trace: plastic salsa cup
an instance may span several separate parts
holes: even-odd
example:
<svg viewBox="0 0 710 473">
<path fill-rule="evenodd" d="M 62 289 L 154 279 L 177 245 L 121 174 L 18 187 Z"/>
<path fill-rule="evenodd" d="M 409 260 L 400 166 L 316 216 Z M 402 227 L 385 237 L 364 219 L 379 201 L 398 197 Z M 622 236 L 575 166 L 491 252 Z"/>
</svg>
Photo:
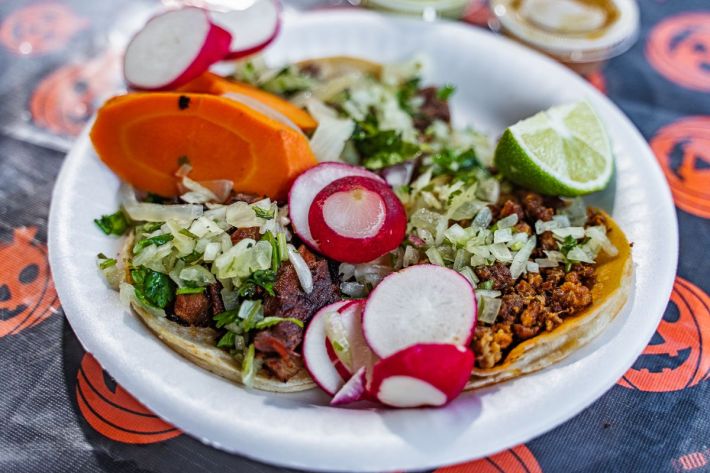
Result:
<svg viewBox="0 0 710 473">
<path fill-rule="evenodd" d="M 491 0 L 491 9 L 494 14 L 493 28 L 498 29 L 507 35 L 550 56 L 582 74 L 594 73 L 609 59 L 621 54 L 630 48 L 636 41 L 639 29 L 639 10 L 635 0 Z"/>
</svg>

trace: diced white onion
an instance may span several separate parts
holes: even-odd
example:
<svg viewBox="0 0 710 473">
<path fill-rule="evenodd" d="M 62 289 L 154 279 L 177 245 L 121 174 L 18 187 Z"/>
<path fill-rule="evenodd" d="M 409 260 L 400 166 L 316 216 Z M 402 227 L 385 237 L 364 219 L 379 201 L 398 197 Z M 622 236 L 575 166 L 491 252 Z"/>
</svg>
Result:
<svg viewBox="0 0 710 473">
<path fill-rule="evenodd" d="M 584 238 L 585 234 L 585 229 L 582 227 L 567 227 L 565 228 L 561 228 L 553 229 L 552 232 L 556 237 L 563 238 L 570 236 L 575 239 L 579 239 Z"/>
<path fill-rule="evenodd" d="M 415 248 L 411 246 L 407 246 L 404 253 L 402 265 L 406 268 L 407 267 L 416 264 L 420 258 L 419 251 Z"/>
<path fill-rule="evenodd" d="M 513 238 L 512 229 L 508 227 L 508 228 L 499 229 L 494 232 L 494 243 L 496 244 L 501 243 L 505 243 L 510 242 Z"/>
<path fill-rule="evenodd" d="M 208 202 L 217 202 L 218 198 L 211 190 L 184 175 L 182 179 L 182 186 L 183 186 L 190 191 L 181 195 L 181 199 L 186 202 L 192 204 L 202 204 Z"/>
<path fill-rule="evenodd" d="M 309 112 L 318 122 L 318 126 L 310 140 L 311 149 L 319 162 L 334 161 L 339 161 L 346 143 L 352 135 L 355 128 L 355 122 L 349 118 L 339 118 L 334 110 L 324 104 L 320 100 L 312 99 L 307 102 L 307 108 Z"/>
<path fill-rule="evenodd" d="M 606 228 L 603 226 L 594 226 L 585 229 L 585 235 L 594 241 L 598 241 L 601 245 L 602 248 L 608 255 L 613 257 L 618 255 L 618 250 L 611 242 L 608 238 L 606 234 Z"/>
<path fill-rule="evenodd" d="M 513 256 L 512 254 L 505 244 L 501 243 L 495 243 L 489 246 L 491 255 L 498 261 L 504 262 L 508 262 L 513 260 Z"/>
<path fill-rule="evenodd" d="M 313 280 L 311 272 L 307 264 L 299 252 L 295 248 L 293 245 L 289 244 L 288 249 L 289 260 L 296 271 L 296 273 L 302 288 L 308 295 L 313 291 Z"/>
<path fill-rule="evenodd" d="M 490 324 L 494 323 L 497 317 L 500 310 L 502 304 L 502 300 L 498 298 L 486 297 L 480 297 L 478 315 L 478 321 Z"/>
<path fill-rule="evenodd" d="M 537 220 L 535 223 L 535 230 L 536 234 L 540 234 L 560 227 L 559 221 L 552 219 L 554 220 L 547 221 Z"/>
<path fill-rule="evenodd" d="M 531 236 L 522 248 L 518 251 L 514 257 L 510 267 L 511 277 L 516 280 L 525 270 L 527 265 L 528 260 L 534 249 L 536 244 L 536 236 Z"/>
<path fill-rule="evenodd" d="M 538 273 L 540 268 L 537 262 L 528 261 L 526 266 L 527 272 Z"/>
<path fill-rule="evenodd" d="M 217 242 L 211 242 L 207 244 L 207 245 L 204 251 L 203 258 L 205 262 L 211 262 L 215 260 L 219 253 L 221 249 L 221 244 Z"/>
<path fill-rule="evenodd" d="M 513 214 L 507 216 L 501 219 L 497 222 L 497 225 L 499 229 L 505 229 L 510 228 L 514 226 L 518 223 L 518 218 L 517 214 L 513 213 Z"/>
<path fill-rule="evenodd" d="M 431 263 L 437 265 L 441 266 L 445 266 L 443 259 L 438 249 L 434 247 L 430 247 L 432 248 L 427 249 L 425 253 Z"/>
<path fill-rule="evenodd" d="M 472 226 L 483 228 L 487 228 L 490 224 L 493 218 L 492 213 L 489 207 L 485 206 L 477 213 L 472 223 Z"/>
<path fill-rule="evenodd" d="M 356 282 L 343 282 L 340 286 L 340 290 L 346 295 L 353 298 L 363 298 L 366 294 L 366 289 L 364 285 Z"/>
<path fill-rule="evenodd" d="M 484 297 L 493 298 L 500 297 L 502 293 L 500 292 L 502 291 L 492 290 L 480 289 L 476 289 L 475 292 L 477 297 L 481 298 Z"/>
</svg>

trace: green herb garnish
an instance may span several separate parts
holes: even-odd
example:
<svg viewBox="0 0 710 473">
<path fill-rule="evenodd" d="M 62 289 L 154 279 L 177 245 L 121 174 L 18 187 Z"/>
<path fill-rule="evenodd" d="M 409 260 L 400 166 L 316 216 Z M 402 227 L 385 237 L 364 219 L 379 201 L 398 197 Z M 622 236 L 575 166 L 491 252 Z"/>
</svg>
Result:
<svg viewBox="0 0 710 473">
<path fill-rule="evenodd" d="M 371 169 L 378 169 L 400 163 L 413 157 L 421 151 L 417 144 L 404 141 L 400 133 L 394 130 L 380 130 L 376 119 L 371 113 L 362 121 L 357 123 L 352 137 L 355 147 L 362 158 L 364 166 Z"/>
<path fill-rule="evenodd" d="M 256 330 L 260 330 L 266 328 L 276 325 L 282 322 L 290 322 L 295 324 L 301 328 L 305 327 L 302 320 L 288 317 L 287 318 L 274 316 L 270 316 L 263 319 L 255 324 L 254 327 Z"/>
<path fill-rule="evenodd" d="M 181 234 L 192 239 L 197 240 L 199 239 L 199 237 L 193 233 L 186 229 L 182 229 L 178 232 Z"/>
<path fill-rule="evenodd" d="M 272 270 L 258 270 L 250 275 L 241 285 L 238 292 L 239 297 L 244 298 L 251 298 L 255 296 L 257 287 L 261 287 L 271 296 L 276 296 L 273 284 L 276 280 L 276 272 Z"/>
<path fill-rule="evenodd" d="M 119 210 L 113 214 L 107 215 L 102 215 L 99 219 L 94 219 L 94 223 L 107 235 L 112 235 L 121 236 L 129 229 L 129 223 L 124 213 L 120 210 Z"/>
<path fill-rule="evenodd" d="M 181 287 L 176 290 L 176 295 L 189 294 L 199 294 L 204 292 L 206 288 L 204 287 Z"/>
<path fill-rule="evenodd" d="M 217 348 L 234 348 L 235 344 L 235 340 L 236 334 L 228 330 L 219 340 L 217 343 Z"/>
<path fill-rule="evenodd" d="M 275 212 L 273 208 L 265 209 L 262 208 L 258 206 L 253 206 L 252 208 L 255 213 L 257 217 L 268 220 L 274 218 Z"/>
<path fill-rule="evenodd" d="M 469 149 L 458 154 L 451 149 L 447 148 L 431 156 L 433 167 L 433 175 L 450 174 L 457 176 L 461 176 L 465 173 L 475 168 L 480 167 L 480 164 L 473 149 Z"/>
<path fill-rule="evenodd" d="M 174 284 L 170 278 L 165 274 L 164 274 L 142 266 L 131 269 L 130 274 L 135 290 L 136 297 L 145 304 L 163 309 L 174 299 L 175 293 Z"/>
<path fill-rule="evenodd" d="M 456 90 L 455 86 L 451 84 L 446 84 L 437 90 L 436 96 L 439 100 L 446 101 L 451 97 Z"/>
<path fill-rule="evenodd" d="M 146 247 L 152 245 L 160 246 L 174 239 L 173 234 L 163 234 L 160 235 L 144 239 L 137 242 L 133 249 L 134 255 L 139 253 Z"/>
<path fill-rule="evenodd" d="M 494 285 L 494 281 L 492 280 L 486 280 L 478 285 L 478 289 L 487 290 L 492 290 Z"/>
<path fill-rule="evenodd" d="M 216 323 L 217 328 L 221 328 L 229 324 L 236 322 L 238 318 L 238 310 L 234 309 L 235 310 L 228 310 L 220 313 L 214 316 L 213 319 Z"/>
</svg>

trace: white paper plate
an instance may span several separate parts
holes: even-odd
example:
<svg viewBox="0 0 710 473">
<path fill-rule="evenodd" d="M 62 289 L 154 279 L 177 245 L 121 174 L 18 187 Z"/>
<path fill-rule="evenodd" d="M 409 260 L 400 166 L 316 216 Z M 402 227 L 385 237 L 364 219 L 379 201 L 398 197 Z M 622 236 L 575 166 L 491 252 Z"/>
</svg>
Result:
<svg viewBox="0 0 710 473">
<path fill-rule="evenodd" d="M 327 399 L 316 390 L 300 394 L 277 395 L 245 390 L 188 363 L 157 340 L 146 328 L 119 304 L 118 295 L 106 288 L 95 268 L 95 254 L 118 249 L 119 243 L 100 234 L 91 218 L 116 211 L 118 180 L 97 160 L 85 132 L 66 159 L 54 191 L 49 226 L 50 261 L 65 313 L 81 342 L 126 389 L 163 418 L 209 445 L 270 463 L 313 470 L 364 470 L 423 469 L 484 456 L 529 440 L 574 416 L 609 389 L 633 362 L 652 335 L 666 305 L 674 277 L 677 258 L 677 226 L 671 196 L 653 155 L 636 129 L 614 105 L 577 76 L 545 58 L 504 39 L 468 26 L 450 23 L 423 23 L 365 12 L 335 11 L 287 16 L 281 36 L 267 54 L 273 64 L 313 57 L 348 54 L 385 62 L 403 60 L 421 52 L 431 59 L 426 83 L 454 83 L 457 87 L 453 105 L 456 124 L 468 123 L 497 136 L 507 125 L 558 103 L 586 98 L 597 109 L 612 135 L 617 155 L 616 206 L 613 215 L 634 243 L 633 256 L 636 267 L 636 287 L 631 301 L 613 324 L 591 344 L 548 370 L 488 389 L 463 395 L 447 408 L 408 410 L 356 410 L 327 408 Z"/>
</svg>

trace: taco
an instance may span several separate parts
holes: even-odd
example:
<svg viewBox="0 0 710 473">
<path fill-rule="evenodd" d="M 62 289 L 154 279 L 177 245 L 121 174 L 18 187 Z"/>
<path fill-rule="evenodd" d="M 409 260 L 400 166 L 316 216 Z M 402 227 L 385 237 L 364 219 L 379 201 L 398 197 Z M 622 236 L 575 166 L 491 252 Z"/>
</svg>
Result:
<svg viewBox="0 0 710 473">
<path fill-rule="evenodd" d="M 362 60 L 342 57 L 308 61 L 271 71 L 254 62 L 240 64 L 235 77 L 309 110 L 320 123 L 310 141 L 315 153 L 330 152 L 383 177 L 406 211 L 406 237 L 372 262 L 346 263 L 323 256 L 302 232 L 294 231 L 294 217 L 283 201 L 232 191 L 222 196 L 188 177 L 191 166 L 181 163 L 174 184 L 184 193 L 178 198 L 162 198 L 139 191 L 125 191 L 123 210 L 110 218 L 126 218 L 130 234 L 118 261 L 102 257 L 98 264 L 147 327 L 172 349 L 199 366 L 232 381 L 266 391 L 295 392 L 316 386 L 304 365 L 301 349 L 305 329 L 317 310 L 341 300 L 364 298 L 387 275 L 416 264 L 437 264 L 457 271 L 473 284 L 478 302 L 478 321 L 470 346 L 476 360 L 467 389 L 479 388 L 539 370 L 569 355 L 606 328 L 626 303 L 632 284 L 631 248 L 621 228 L 604 212 L 586 207 L 582 200 L 540 195 L 510 183 L 491 169 L 493 148 L 486 136 L 471 129 L 455 129 L 451 124 L 448 99 L 453 91 L 451 87 L 426 87 L 421 85 L 421 64 L 380 65 Z M 513 256 L 532 241 L 534 245 L 516 272 L 511 274 Z M 201 94 L 185 94 L 188 103 Z"/>
</svg>

